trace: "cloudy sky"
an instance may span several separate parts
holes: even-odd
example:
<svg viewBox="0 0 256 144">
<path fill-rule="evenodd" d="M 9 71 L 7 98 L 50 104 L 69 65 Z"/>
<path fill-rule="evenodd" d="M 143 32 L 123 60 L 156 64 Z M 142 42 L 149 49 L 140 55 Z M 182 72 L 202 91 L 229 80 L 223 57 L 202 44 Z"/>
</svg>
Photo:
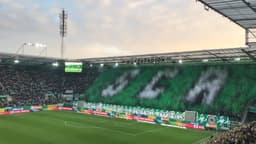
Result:
<svg viewBox="0 0 256 144">
<path fill-rule="evenodd" d="M 227 19 L 217 14 L 213 11 L 205 11 L 203 5 L 195 0 L 0 0 L 0 52 L 15 53 L 22 43 L 27 42 L 41 42 L 47 44 L 48 48 L 48 56 L 60 57 L 60 47 L 59 24 L 58 15 L 62 8 L 66 9 L 68 13 L 68 34 L 65 40 L 65 46 L 66 48 L 65 57 L 70 58 L 80 58 L 113 56 L 154 53 L 195 50 L 218 48 L 227 48 L 244 46 L 244 30 Z M 24 53 L 38 55 L 40 50 L 31 47 L 27 47 Z"/>
</svg>

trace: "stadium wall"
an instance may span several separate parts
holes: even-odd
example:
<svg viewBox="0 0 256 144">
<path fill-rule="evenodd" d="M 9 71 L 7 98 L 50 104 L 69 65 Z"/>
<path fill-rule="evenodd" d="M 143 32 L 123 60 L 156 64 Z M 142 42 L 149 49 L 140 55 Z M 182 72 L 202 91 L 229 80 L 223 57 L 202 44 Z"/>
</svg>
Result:
<svg viewBox="0 0 256 144">
<path fill-rule="evenodd" d="M 32 112 L 47 111 L 55 111 L 62 110 L 71 111 L 74 109 L 71 107 L 64 107 L 64 105 L 62 104 L 57 104 L 53 105 L 48 105 L 42 106 L 38 105 L 36 106 L 30 106 L 14 107 L 10 107 L 2 108 L 0 112 L 0 115 L 8 115 L 15 114 L 28 113 Z"/>
<path fill-rule="evenodd" d="M 92 115 L 96 115 L 100 116 L 130 120 L 134 120 L 140 122 L 155 124 L 159 124 L 165 126 L 182 128 L 186 129 L 187 128 L 205 130 L 205 129 L 228 130 L 230 127 L 230 122 L 229 117 L 225 116 L 221 116 L 202 114 L 192 111 L 179 112 L 175 111 L 169 111 L 158 109 L 153 109 L 142 107 L 137 107 L 118 105 L 95 103 L 82 102 L 82 104 L 75 104 L 77 107 L 76 111 L 80 113 Z"/>
</svg>

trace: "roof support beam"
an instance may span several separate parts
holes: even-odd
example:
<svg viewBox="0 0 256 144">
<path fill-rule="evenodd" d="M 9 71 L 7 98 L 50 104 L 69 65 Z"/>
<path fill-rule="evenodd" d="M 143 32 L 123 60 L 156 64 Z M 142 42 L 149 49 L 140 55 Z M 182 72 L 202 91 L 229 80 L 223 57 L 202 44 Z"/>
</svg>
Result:
<svg viewBox="0 0 256 144">
<path fill-rule="evenodd" d="M 256 56 L 255 58 L 254 56 L 250 54 L 251 53 L 245 50 L 246 49 L 241 49 L 241 51 L 245 53 L 247 56 L 248 54 L 248 57 L 255 61 L 256 60 Z"/>
<path fill-rule="evenodd" d="M 207 51 L 208 53 L 216 57 L 217 58 L 222 60 L 223 61 L 228 61 L 228 60 L 221 57 L 220 57 L 214 53 L 213 53 L 209 51 Z"/>
<path fill-rule="evenodd" d="M 250 9 L 256 13 L 256 9 L 253 8 L 250 3 L 245 0 L 242 0 L 242 2 L 244 2 Z"/>
<path fill-rule="evenodd" d="M 250 47 L 253 43 L 254 46 L 256 42 L 256 29 L 246 29 L 245 32 L 245 42 L 247 43 L 244 43 Z"/>
<path fill-rule="evenodd" d="M 255 39 L 256 37 L 255 33 L 253 33 L 249 28 L 248 32 L 249 30 L 249 34 L 250 32 L 251 34 Z"/>
<path fill-rule="evenodd" d="M 177 56 L 180 58 L 182 58 L 182 57 L 187 60 L 193 60 L 190 56 L 186 55 L 181 55 L 183 54 Z"/>
<path fill-rule="evenodd" d="M 256 18 L 247 18 L 243 19 L 233 19 L 236 21 L 252 21 L 256 20 Z"/>
</svg>

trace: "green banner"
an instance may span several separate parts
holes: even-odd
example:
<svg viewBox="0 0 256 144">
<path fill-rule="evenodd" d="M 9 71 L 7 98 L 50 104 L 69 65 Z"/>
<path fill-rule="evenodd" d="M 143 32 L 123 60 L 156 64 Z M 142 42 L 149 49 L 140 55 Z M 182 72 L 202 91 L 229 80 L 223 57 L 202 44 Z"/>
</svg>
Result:
<svg viewBox="0 0 256 144">
<path fill-rule="evenodd" d="M 250 107 L 249 110 L 249 112 L 256 113 L 256 107 Z"/>
<path fill-rule="evenodd" d="M 9 96 L 5 95 L 0 95 L 0 98 L 7 98 Z"/>
</svg>

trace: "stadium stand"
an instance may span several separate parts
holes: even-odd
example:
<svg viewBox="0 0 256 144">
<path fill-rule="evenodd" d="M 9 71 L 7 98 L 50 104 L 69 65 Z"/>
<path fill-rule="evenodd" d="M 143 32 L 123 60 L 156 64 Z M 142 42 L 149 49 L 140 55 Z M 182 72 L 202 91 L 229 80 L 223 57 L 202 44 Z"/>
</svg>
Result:
<svg viewBox="0 0 256 144">
<path fill-rule="evenodd" d="M 213 64 L 168 65 L 146 65 L 137 67 L 131 66 L 127 66 L 116 68 L 98 68 L 87 70 L 86 69 L 81 73 L 65 73 L 62 68 L 56 68 L 37 65 L 29 66 L 1 65 L 0 72 L 0 107 L 32 105 L 41 105 L 54 104 L 63 102 L 62 94 L 69 91 L 83 99 L 89 102 L 112 104 L 131 106 L 138 106 L 166 110 L 182 111 L 191 110 L 203 113 L 218 115 L 232 116 L 232 118 L 241 119 L 246 105 L 255 98 L 256 89 L 254 85 L 256 78 L 256 67 L 253 63 L 243 64 L 227 64 L 223 63 Z"/>
<path fill-rule="evenodd" d="M 256 142 L 256 121 L 250 123 L 242 125 L 239 127 L 237 127 L 232 130 L 225 132 L 222 133 L 216 137 L 213 138 L 208 141 L 207 144 L 255 144 Z"/>
<path fill-rule="evenodd" d="M 254 85 L 256 78 L 256 68 L 254 64 L 209 64 L 205 65 L 201 64 L 202 65 L 189 65 L 163 66 L 159 65 L 138 67 L 136 68 L 132 67 L 128 68 L 108 69 L 100 73 L 99 77 L 95 80 L 93 84 L 88 90 L 86 94 L 86 101 L 133 106 L 139 106 L 148 107 L 166 110 L 172 110 L 179 111 L 192 110 L 204 113 L 219 115 L 227 115 L 235 117 L 240 117 L 240 116 L 248 102 L 255 98 L 256 88 Z M 120 82 L 119 79 L 123 77 L 128 72 L 137 68 L 140 71 L 138 75 L 134 78 L 128 77 Z M 106 96 L 106 91 L 110 94 Z"/>
<path fill-rule="evenodd" d="M 63 98 L 60 96 L 67 90 L 71 90 L 75 94 L 80 94 L 85 91 L 85 90 L 89 85 L 94 78 L 91 74 L 96 74 L 95 72 L 87 71 L 80 74 L 70 74 L 64 73 L 62 69 L 54 69 L 46 68 L 43 66 L 21 66 L 3 65 L 0 69 L 0 79 L 1 85 L 0 94 L 4 97 L 0 99 L 0 107 L 15 106 L 36 105 L 40 105 L 55 104 L 63 101 Z M 4 96 L 8 96 L 9 100 L 5 97 Z"/>
</svg>

